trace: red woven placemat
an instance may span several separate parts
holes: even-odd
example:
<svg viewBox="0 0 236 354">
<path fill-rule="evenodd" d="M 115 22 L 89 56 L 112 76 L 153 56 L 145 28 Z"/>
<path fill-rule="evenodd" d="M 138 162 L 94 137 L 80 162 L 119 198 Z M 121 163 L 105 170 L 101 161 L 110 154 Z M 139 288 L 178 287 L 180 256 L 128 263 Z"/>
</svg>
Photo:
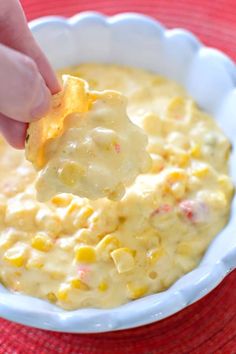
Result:
<svg viewBox="0 0 236 354">
<path fill-rule="evenodd" d="M 152 354 L 156 353 L 173 354 L 208 354 L 213 353 L 232 354 L 236 353 L 236 271 L 229 275 L 220 286 L 203 299 L 172 317 L 151 325 L 125 331 L 94 335 L 81 335 L 54 333 L 29 328 L 9 322 L 5 320 L 0 320 L 0 354 L 49 354 L 53 353 L 70 354 Z M 236 60 L 236 0 L 112 0 L 21 0 L 29 20 L 40 16 L 51 15 L 70 16 L 80 11 L 95 10 L 109 15 L 125 11 L 133 11 L 147 14 L 155 17 L 169 27 L 184 27 L 195 33 L 204 43 L 222 50 Z"/>
</svg>

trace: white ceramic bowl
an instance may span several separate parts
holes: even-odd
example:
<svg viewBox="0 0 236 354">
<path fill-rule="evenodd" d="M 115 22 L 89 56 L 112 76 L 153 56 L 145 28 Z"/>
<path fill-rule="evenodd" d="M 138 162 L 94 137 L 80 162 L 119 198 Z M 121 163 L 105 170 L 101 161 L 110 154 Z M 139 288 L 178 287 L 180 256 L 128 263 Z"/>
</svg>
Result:
<svg viewBox="0 0 236 354">
<path fill-rule="evenodd" d="M 108 18 L 95 13 L 82 13 L 68 20 L 56 17 L 48 17 L 33 21 L 30 26 L 37 40 L 48 56 L 50 61 L 55 68 L 59 68 L 84 62 L 108 62 L 140 67 L 148 69 L 171 78 L 185 86 L 188 92 L 202 108 L 211 113 L 219 123 L 232 142 L 236 136 L 236 69 L 232 61 L 223 54 L 216 50 L 204 47 L 191 33 L 181 29 L 167 30 L 155 20 L 136 14 L 124 14 Z M 87 309 L 67 312 L 42 300 L 26 296 L 13 294 L 1 286 L 0 291 L 0 315 L 10 320 L 35 327 L 59 331 L 80 333 L 91 332 L 102 332 L 135 327 L 157 321 L 173 314 L 198 300 L 215 288 L 230 271 L 236 267 L 236 201 L 234 197 L 230 222 L 220 234 L 213 241 L 200 264 L 197 268 L 181 278 L 166 291 L 139 299 L 111 310 Z M 236 154 L 234 150 L 231 156 L 231 175 L 236 183 Z"/>
</svg>

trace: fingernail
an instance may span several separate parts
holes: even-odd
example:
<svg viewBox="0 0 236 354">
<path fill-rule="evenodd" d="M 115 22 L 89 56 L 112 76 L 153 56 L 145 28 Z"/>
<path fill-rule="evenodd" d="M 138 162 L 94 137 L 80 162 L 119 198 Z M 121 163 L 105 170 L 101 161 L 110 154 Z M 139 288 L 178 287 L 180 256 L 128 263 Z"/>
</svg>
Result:
<svg viewBox="0 0 236 354">
<path fill-rule="evenodd" d="M 48 111 L 50 107 L 50 98 L 51 96 L 49 91 L 45 84 L 42 84 L 38 95 L 35 100 L 35 106 L 31 111 L 31 116 L 33 119 L 37 119 L 43 117 Z"/>
</svg>

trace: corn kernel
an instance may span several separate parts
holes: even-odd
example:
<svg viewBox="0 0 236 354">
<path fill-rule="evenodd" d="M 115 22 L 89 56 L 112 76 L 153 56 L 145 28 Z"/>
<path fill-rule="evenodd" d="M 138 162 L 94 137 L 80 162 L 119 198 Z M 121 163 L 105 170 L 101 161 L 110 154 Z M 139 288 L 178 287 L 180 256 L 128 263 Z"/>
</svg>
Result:
<svg viewBox="0 0 236 354">
<path fill-rule="evenodd" d="M 155 114 L 151 112 L 152 113 L 147 113 L 143 118 L 142 122 L 142 126 L 145 131 L 150 134 L 159 134 L 162 128 L 162 120 Z"/>
<path fill-rule="evenodd" d="M 165 255 L 165 252 L 163 248 L 155 248 L 153 249 L 152 249 L 147 252 L 147 256 L 148 260 L 151 265 L 155 264 L 159 259 Z"/>
<path fill-rule="evenodd" d="M 177 199 L 181 199 L 185 194 L 185 189 L 186 191 L 185 184 L 178 182 L 177 182 L 175 183 L 171 186 L 171 191 L 175 198 Z"/>
<path fill-rule="evenodd" d="M 32 251 L 31 254 L 31 255 L 26 264 L 26 269 L 39 269 L 43 267 L 44 263 L 44 257 L 36 251 Z"/>
<path fill-rule="evenodd" d="M 167 175 L 167 180 L 170 184 L 181 181 L 186 181 L 186 173 L 182 170 L 172 170 L 174 171 L 170 171 Z"/>
<path fill-rule="evenodd" d="M 128 248 L 119 248 L 111 252 L 111 256 L 119 273 L 123 273 L 129 271 L 133 269 L 135 265 L 134 258 L 134 251 Z"/>
<path fill-rule="evenodd" d="M 164 167 L 164 165 L 165 163 L 163 158 L 159 155 L 155 154 L 151 154 L 152 161 L 152 165 L 151 172 L 154 173 L 160 172 Z"/>
<path fill-rule="evenodd" d="M 85 170 L 82 166 L 77 163 L 73 162 L 69 162 L 65 164 L 64 165 L 60 170 L 59 173 L 59 177 L 62 183 L 68 186 L 74 186 L 79 179 L 85 174 Z"/>
<path fill-rule="evenodd" d="M 109 259 L 110 255 L 111 252 L 120 247 L 120 241 L 115 236 L 111 235 L 107 235 L 97 244 L 96 249 L 99 255 L 100 256 L 105 259 Z"/>
<path fill-rule="evenodd" d="M 167 143 L 170 144 L 176 149 L 176 148 L 185 150 L 189 148 L 190 146 L 189 139 L 186 135 L 186 134 L 176 131 L 171 131 L 166 138 Z"/>
<path fill-rule="evenodd" d="M 202 178 L 206 177 L 209 173 L 209 168 L 208 166 L 204 166 L 193 170 L 192 175 L 196 177 Z"/>
<path fill-rule="evenodd" d="M 135 299 L 139 298 L 143 296 L 147 293 L 148 289 L 149 288 L 145 285 L 141 286 L 138 286 L 130 282 L 127 285 L 128 293 L 129 291 L 129 296 L 131 299 Z"/>
<path fill-rule="evenodd" d="M 59 270 L 60 271 L 54 270 L 56 271 L 50 271 L 50 272 L 49 274 L 52 279 L 57 280 L 61 280 L 63 275 L 65 275 Z M 46 268 L 44 265 L 43 269 L 46 270 Z"/>
<path fill-rule="evenodd" d="M 163 183 L 162 188 L 162 192 L 168 194 L 171 190 L 171 186 L 167 183 Z"/>
<path fill-rule="evenodd" d="M 228 186 L 229 182 L 229 177 L 225 175 L 220 175 L 218 178 L 218 183 L 221 185 L 223 186 L 221 187 Z"/>
<path fill-rule="evenodd" d="M 234 188 L 232 183 L 229 177 L 225 175 L 220 175 L 218 178 L 218 182 L 220 186 L 227 195 L 232 196 L 233 192 L 234 192 Z"/>
<path fill-rule="evenodd" d="M 64 283 L 63 285 L 62 283 L 56 295 L 56 297 L 57 297 L 59 301 L 66 301 L 68 298 L 69 293 L 71 289 L 71 285 L 69 284 Z"/>
<path fill-rule="evenodd" d="M 186 103 L 184 98 L 180 97 L 174 97 L 170 102 L 167 107 L 166 112 L 166 117 L 172 119 L 182 119 L 185 117 L 186 113 L 186 109 L 185 107 Z"/>
<path fill-rule="evenodd" d="M 61 219 L 56 213 L 52 213 L 51 211 L 46 208 L 41 208 L 38 212 L 35 219 L 38 227 L 39 227 L 40 230 L 44 230 L 50 232 L 52 235 L 57 236 L 61 231 L 62 227 L 62 223 Z"/>
<path fill-rule="evenodd" d="M 15 233 L 13 233 L 8 231 L 6 232 L 2 232 L 0 238 L 0 248 L 1 250 L 5 250 L 11 247 L 15 241 L 16 240 L 16 236 Z"/>
<path fill-rule="evenodd" d="M 50 302 L 54 303 L 58 300 L 57 299 L 56 295 L 52 292 L 51 292 L 47 294 L 47 298 Z"/>
<path fill-rule="evenodd" d="M 150 153 L 159 154 L 157 155 L 164 156 L 165 150 L 163 146 L 163 143 L 159 141 L 152 141 L 151 138 L 148 144 L 147 151 Z"/>
<path fill-rule="evenodd" d="M 181 168 L 183 168 L 187 166 L 190 160 L 190 153 L 180 148 L 175 147 L 171 146 L 168 147 L 168 144 L 165 149 L 165 156 L 167 160 L 168 158 L 169 163 L 175 166 L 177 166 Z"/>
<path fill-rule="evenodd" d="M 181 167 L 186 167 L 188 165 L 190 158 L 188 154 L 186 153 L 182 153 L 184 154 L 179 154 L 178 157 L 178 165 Z"/>
<path fill-rule="evenodd" d="M 38 233 L 37 235 L 32 238 L 31 243 L 32 247 L 38 250 L 43 252 L 47 252 L 52 248 L 53 244 L 52 240 L 46 234 L 42 233 Z"/>
<path fill-rule="evenodd" d="M 83 208 L 82 208 L 80 213 L 79 214 L 81 218 L 86 219 L 91 216 L 94 211 L 91 207 L 87 206 Z"/>
<path fill-rule="evenodd" d="M 41 261 L 33 260 L 29 260 L 26 265 L 26 269 L 28 270 L 33 269 L 41 269 L 43 267 L 43 263 Z"/>
<path fill-rule="evenodd" d="M 77 229 L 82 228 L 85 226 L 81 225 L 78 224 L 79 220 L 78 216 L 80 211 L 82 207 L 76 200 L 75 202 L 73 201 L 66 209 L 64 217 L 66 221 L 62 226 L 63 232 L 70 234 L 74 233 Z M 78 226 L 76 225 L 77 223 L 78 225 Z"/>
<path fill-rule="evenodd" d="M 75 257 L 77 262 L 86 263 L 94 263 L 96 260 L 96 253 L 94 248 L 93 247 L 84 245 L 77 248 L 75 252 Z"/>
<path fill-rule="evenodd" d="M 72 287 L 73 288 L 83 290 L 87 290 L 90 288 L 86 285 L 88 284 L 83 283 L 80 279 L 76 278 L 72 278 L 70 281 L 70 283 Z"/>
<path fill-rule="evenodd" d="M 121 183 L 119 183 L 114 190 L 109 193 L 109 191 L 107 194 L 110 200 L 116 201 L 121 199 L 123 196 L 125 192 L 125 188 L 123 184 Z"/>
<path fill-rule="evenodd" d="M 191 147 L 190 151 L 190 155 L 195 158 L 197 158 L 201 156 L 201 148 L 199 144 L 195 144 Z"/>
<path fill-rule="evenodd" d="M 96 129 L 94 130 L 93 130 L 91 135 L 93 140 L 99 147 L 107 150 L 108 151 L 119 146 L 118 151 L 120 147 L 118 135 L 112 130 L 109 129 L 105 130 Z"/>
<path fill-rule="evenodd" d="M 213 206 L 213 207 L 218 209 L 222 208 L 226 208 L 227 206 L 227 200 L 225 194 L 219 191 L 220 192 L 213 193 L 210 195 L 209 196 L 209 204 Z"/>
<path fill-rule="evenodd" d="M 105 282 L 104 281 L 100 282 L 100 284 L 98 286 L 99 291 L 104 292 L 108 289 L 108 284 Z"/>
<path fill-rule="evenodd" d="M 81 206 L 79 204 L 75 203 L 72 203 L 68 206 L 66 216 L 70 216 L 80 211 L 78 210 L 81 210 Z"/>
<path fill-rule="evenodd" d="M 6 261 L 11 265 L 15 267 L 22 267 L 25 263 L 27 257 L 27 251 L 25 247 L 22 247 L 18 245 L 15 245 L 7 250 L 4 254 L 3 259 Z"/>
<path fill-rule="evenodd" d="M 84 228 L 88 226 L 88 218 L 92 215 L 94 211 L 91 207 L 87 206 L 81 208 L 79 212 L 75 215 L 73 222 L 73 224 L 77 230 L 79 228 Z"/>
<path fill-rule="evenodd" d="M 57 195 L 52 198 L 51 201 L 55 206 L 62 208 L 62 207 L 66 207 L 71 203 L 72 197 L 71 195 L 67 194 L 59 194 L 61 195 Z"/>
</svg>

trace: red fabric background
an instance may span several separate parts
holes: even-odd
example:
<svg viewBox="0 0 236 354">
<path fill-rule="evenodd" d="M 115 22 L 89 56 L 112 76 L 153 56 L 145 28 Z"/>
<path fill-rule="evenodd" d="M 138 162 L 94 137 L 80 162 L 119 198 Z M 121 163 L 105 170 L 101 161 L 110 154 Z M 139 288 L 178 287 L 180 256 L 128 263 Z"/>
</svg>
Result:
<svg viewBox="0 0 236 354">
<path fill-rule="evenodd" d="M 0 319 L 0 354 L 52 354 L 56 353 L 69 354 L 150 354 L 158 353 L 171 354 L 208 354 L 212 353 L 223 354 L 236 354 L 236 271 L 229 275 L 220 286 L 202 300 L 173 316 L 158 323 L 132 330 L 95 335 L 79 335 L 55 333 L 32 329 Z M 80 11 L 95 10 L 109 15 L 125 11 L 133 11 L 147 14 L 155 17 L 169 27 L 184 27 L 195 33 L 205 44 L 221 49 L 235 60 L 236 56 L 236 0 L 117 0 L 22 0 L 22 4 L 29 20 L 40 16 L 53 15 L 70 16 Z"/>
</svg>

